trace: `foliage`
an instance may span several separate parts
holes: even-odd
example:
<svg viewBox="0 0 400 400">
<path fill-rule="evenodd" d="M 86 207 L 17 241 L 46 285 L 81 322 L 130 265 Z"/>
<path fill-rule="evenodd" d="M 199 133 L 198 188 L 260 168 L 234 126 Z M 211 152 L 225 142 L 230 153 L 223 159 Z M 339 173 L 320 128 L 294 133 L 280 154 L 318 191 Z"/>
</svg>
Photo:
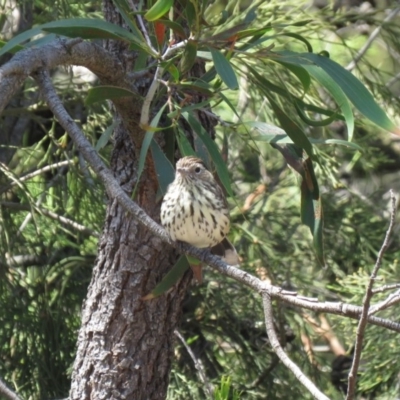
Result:
<svg viewBox="0 0 400 400">
<path fill-rule="evenodd" d="M 398 28 L 395 22 L 385 24 L 382 38 L 391 51 L 384 50 L 380 42 L 373 45 L 353 76 L 341 66 L 349 62 L 363 43 L 338 31 L 343 25 L 356 29 L 355 19 L 361 11 L 307 8 L 303 2 L 261 2 L 249 8 L 247 2 L 180 2 L 184 12 L 173 21 L 164 16 L 172 2 L 159 0 L 144 17 L 162 24 L 168 33 L 161 36 L 156 24 L 149 23 L 152 43 L 146 42 L 126 2 L 115 0 L 129 30 L 101 21 L 100 6 L 94 2 L 81 6 L 58 1 L 51 12 L 45 2 L 35 2 L 38 25 L 4 45 L 3 54 L 30 39 L 37 45 L 37 32 L 89 38 L 117 38 L 128 42 L 138 55 L 132 72 L 147 70 L 154 73 L 155 63 L 145 64 L 149 55 L 157 59 L 162 81 L 153 103 L 168 108 L 168 117 L 142 121 L 148 132 L 141 156 L 143 161 L 149 148 L 155 156 L 162 190 L 170 180 L 176 145 L 182 154 L 198 153 L 212 166 L 231 199 L 233 229 L 231 237 L 243 259 L 242 268 L 281 287 L 324 300 L 361 304 L 370 270 L 376 259 L 387 226 L 386 193 L 396 183 L 389 176 L 398 173 L 398 150 L 376 126 L 395 131 L 392 120 L 399 111 L 398 83 L 391 78 L 398 73 Z M 25 112 L 30 121 L 24 132 L 24 143 L 16 149 L 8 165 L 2 164 L 1 255 L 0 307 L 4 311 L 0 331 L 3 352 L 0 367 L 0 374 L 22 394 L 37 399 L 65 396 L 69 388 L 68 372 L 73 360 L 80 309 L 90 277 L 106 201 L 103 189 L 45 106 L 33 96 L 30 82 L 21 97 L 26 103 L 21 109 L 7 109 L 5 117 Z M 245 288 L 208 270 L 205 284 L 188 292 L 181 332 L 205 367 L 207 376 L 218 388 L 214 398 L 310 398 L 294 377 L 279 361 L 271 349 L 265 332 L 260 298 Z M 276 303 L 276 328 L 289 356 L 333 399 L 343 398 L 329 380 L 334 351 L 331 342 L 317 329 L 322 317 L 326 317 L 333 335 L 349 353 L 354 344 L 356 322 L 336 316 L 320 316 Z M 112 121 L 104 100 L 129 95 L 126 89 L 94 88 L 71 77 L 68 71 L 59 69 L 54 78 L 73 118 L 80 121 L 87 136 L 107 161 L 111 145 Z M 374 397 L 398 391 L 398 335 L 374 326 L 367 328 L 359 390 Z M 178 345 L 168 396 L 172 399 L 204 398 L 204 389 L 186 349 Z M 382 285 L 400 281 L 397 240 L 393 240 L 380 275 Z M 196 119 L 197 110 L 207 110 L 210 105 L 219 124 L 215 143 Z M 199 80 L 187 74 L 198 57 L 207 61 L 207 73 Z M 362 14 L 365 24 L 373 26 L 382 20 L 381 11 L 372 9 Z M 179 40 L 188 39 L 180 48 L 162 53 L 172 31 Z M 24 180 L 27 173 L 64 160 L 66 164 Z M 53 216 L 57 214 L 86 227 L 80 230 L 70 223 L 62 223 Z M 182 128 L 182 118 L 194 133 L 192 141 L 186 137 Z M 398 317 L 391 308 L 379 315 L 398 322 Z M 202 103 L 190 104 L 192 92 L 203 94 Z M 165 156 L 156 143 L 167 142 Z M 383 62 L 379 65 L 374 61 L 377 53 Z M 98 18 L 91 22 L 79 18 Z M 192 33 L 188 37 L 186 20 Z M 356 75 L 371 92 L 367 92 Z M 373 299 L 386 298 L 384 293 Z"/>
</svg>

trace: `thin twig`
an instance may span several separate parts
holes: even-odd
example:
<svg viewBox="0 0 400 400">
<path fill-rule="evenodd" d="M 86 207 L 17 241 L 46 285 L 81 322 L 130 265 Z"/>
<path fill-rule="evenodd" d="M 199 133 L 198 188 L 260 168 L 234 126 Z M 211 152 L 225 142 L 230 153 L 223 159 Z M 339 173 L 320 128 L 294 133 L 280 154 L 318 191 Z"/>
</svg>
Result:
<svg viewBox="0 0 400 400">
<path fill-rule="evenodd" d="M 400 11 L 400 7 L 398 7 L 391 11 L 388 15 L 383 21 L 380 26 L 379 26 L 373 31 L 364 45 L 355 56 L 353 60 L 350 62 L 346 68 L 348 71 L 352 71 L 356 66 L 357 64 L 367 51 L 379 34 L 384 24 L 392 20 Z"/>
<path fill-rule="evenodd" d="M 368 315 L 372 315 L 378 312 L 388 308 L 396 304 L 400 303 L 400 290 L 399 290 L 394 293 L 390 294 L 385 300 L 371 307 Z"/>
<path fill-rule="evenodd" d="M 21 399 L 15 392 L 8 388 L 2 380 L 1 378 L 0 381 L 0 394 L 4 396 L 6 399 L 11 400 L 21 400 Z"/>
<path fill-rule="evenodd" d="M 146 25 L 145 25 L 141 15 L 139 14 L 135 4 L 134 4 L 132 0 L 128 0 L 130 6 L 133 11 L 135 12 L 137 20 L 138 20 L 140 27 L 145 39 L 147 44 L 149 47 L 154 53 L 154 54 L 158 54 L 157 50 L 156 50 L 153 48 L 151 40 L 149 34 L 148 34 Z"/>
<path fill-rule="evenodd" d="M 262 295 L 266 328 L 269 340 L 274 351 L 283 363 L 307 389 L 311 393 L 313 397 L 319 400 L 329 400 L 329 398 L 322 393 L 314 384 L 310 379 L 306 377 L 299 367 L 289 358 L 281 346 L 273 324 L 273 315 L 271 297 L 268 292 L 264 292 Z"/>
<path fill-rule="evenodd" d="M 353 362 L 348 377 L 348 384 L 346 400 L 353 400 L 356 386 L 357 374 L 360 362 L 364 335 L 368 319 L 370 305 L 373 294 L 372 290 L 375 279 L 380 268 L 385 251 L 388 248 L 390 236 L 394 227 L 396 210 L 396 199 L 391 189 L 390 194 L 391 206 L 390 223 L 384 240 L 369 280 L 363 301 L 362 312 L 359 322 L 356 334 L 356 341 L 354 349 Z"/>
<path fill-rule="evenodd" d="M 207 377 L 205 373 L 205 370 L 203 364 L 200 359 L 196 357 L 192 350 L 178 330 L 175 330 L 174 333 L 179 339 L 185 348 L 192 359 L 194 363 L 195 367 L 198 372 L 199 377 L 201 381 L 204 385 L 209 398 L 212 399 L 214 398 L 214 390 Z"/>
<path fill-rule="evenodd" d="M 0 194 L 4 193 L 12 187 L 18 184 L 16 183 L 19 182 L 23 182 L 43 173 L 51 170 L 57 168 L 63 167 L 73 163 L 73 161 L 69 160 L 59 162 L 44 166 L 44 167 L 29 173 L 18 178 L 15 179 L 17 180 L 12 182 L 7 186 L 5 187 L 0 189 Z"/>
<path fill-rule="evenodd" d="M 99 237 L 99 233 L 76 222 L 72 220 L 51 211 L 46 209 L 35 206 L 34 208 L 38 213 L 50 218 L 58 221 L 65 225 L 69 226 L 78 231 L 87 235 L 90 235 L 95 237 Z M 0 206 L 10 208 L 15 210 L 28 211 L 32 212 L 32 207 L 28 204 L 24 204 L 4 201 L 0 202 Z"/>
<path fill-rule="evenodd" d="M 400 288 L 400 283 L 393 283 L 395 284 L 390 284 L 379 287 L 372 290 L 373 294 L 380 293 L 386 291 L 392 290 L 395 289 Z"/>
<path fill-rule="evenodd" d="M 154 77 L 149 89 L 144 100 L 141 112 L 140 125 L 143 129 L 147 129 L 149 125 L 150 121 L 149 122 L 150 116 L 150 109 L 151 103 L 155 95 L 160 83 L 160 80 L 164 71 L 164 67 L 158 66 L 154 75 Z"/>
<path fill-rule="evenodd" d="M 397 74 L 388 81 L 385 86 L 388 88 L 391 88 L 399 79 L 400 81 L 400 73 Z"/>
</svg>

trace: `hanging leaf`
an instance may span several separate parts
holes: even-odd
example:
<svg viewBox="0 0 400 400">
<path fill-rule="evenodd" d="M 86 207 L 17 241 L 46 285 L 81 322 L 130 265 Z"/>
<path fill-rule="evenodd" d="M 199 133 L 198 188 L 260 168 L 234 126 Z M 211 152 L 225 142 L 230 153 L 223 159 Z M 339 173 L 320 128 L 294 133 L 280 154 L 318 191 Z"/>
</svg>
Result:
<svg viewBox="0 0 400 400">
<path fill-rule="evenodd" d="M 113 3 L 117 6 L 118 10 L 129 27 L 134 35 L 141 41 L 143 42 L 144 40 L 143 36 L 141 32 L 138 28 L 136 24 L 135 18 L 131 16 L 132 12 L 132 11 L 129 5 L 126 0 L 113 0 Z"/>
<path fill-rule="evenodd" d="M 165 293 L 175 285 L 189 268 L 189 264 L 185 255 L 181 255 L 181 256 L 176 263 L 172 268 L 162 280 L 150 293 L 143 297 L 143 300 L 150 300 L 160 296 Z"/>
<path fill-rule="evenodd" d="M 290 138 L 284 130 L 278 127 L 264 122 L 256 121 L 248 121 L 243 124 L 256 129 L 260 133 L 259 135 L 253 134 L 251 136 L 251 140 L 265 142 L 269 143 L 286 144 L 294 144 L 293 140 Z M 327 139 L 309 138 L 309 140 L 312 144 L 335 145 L 340 145 L 351 148 L 358 151 L 363 151 L 362 147 L 355 143 L 346 140 L 334 139 Z"/>
<path fill-rule="evenodd" d="M 174 180 L 175 172 L 174 168 L 171 163 L 166 156 L 157 143 L 153 137 L 153 139 L 150 145 L 158 179 L 161 196 L 162 197 L 164 196 L 170 183 Z"/>
<path fill-rule="evenodd" d="M 311 84 L 311 80 L 310 75 L 304 67 L 288 63 L 282 62 L 279 63 L 282 65 L 295 75 L 300 81 L 303 85 L 304 93 L 307 93 Z"/>
<path fill-rule="evenodd" d="M 108 126 L 107 128 L 100 137 L 95 146 L 96 151 L 98 151 L 105 146 L 106 146 L 117 124 L 117 122 L 115 122 Z"/>
<path fill-rule="evenodd" d="M 125 97 L 139 97 L 139 94 L 133 92 L 129 90 L 114 86 L 109 85 L 107 86 L 99 86 L 89 89 L 88 94 L 85 100 L 85 105 L 91 105 L 97 102 L 108 100 L 113 100 Z"/>
<path fill-rule="evenodd" d="M 354 118 L 352 110 L 350 105 L 345 95 L 342 90 L 330 76 L 322 69 L 315 66 L 309 65 L 303 66 L 314 78 L 318 80 L 321 85 L 330 93 L 340 108 L 345 119 L 347 127 L 348 135 L 348 140 L 351 141 L 353 137 L 354 129 Z"/>
<path fill-rule="evenodd" d="M 187 73 L 193 66 L 196 60 L 197 54 L 197 49 L 198 45 L 196 41 L 190 40 L 186 43 L 186 45 L 182 57 L 179 63 L 179 68 L 181 75 L 183 75 Z"/>
<path fill-rule="evenodd" d="M 75 19 L 67 19 L 51 22 L 40 26 L 39 28 L 44 31 L 73 38 L 78 37 L 85 39 L 113 39 L 129 41 L 138 41 L 138 39 L 129 31 L 119 26 L 101 19 L 73 18 Z"/>
<path fill-rule="evenodd" d="M 215 142 L 211 138 L 196 118 L 191 114 L 185 112 L 181 114 L 188 122 L 192 129 L 193 129 L 203 142 L 207 149 L 216 168 L 219 177 L 228 194 L 233 197 L 233 194 L 230 183 L 229 173 L 226 165 Z"/>
<path fill-rule="evenodd" d="M 228 88 L 234 90 L 238 88 L 238 83 L 236 75 L 230 63 L 221 52 L 210 47 L 209 49 L 211 53 L 216 71 Z"/>
<path fill-rule="evenodd" d="M 28 30 L 14 37 L 10 40 L 3 46 L 2 47 L 0 51 L 0 56 L 8 52 L 14 53 L 19 50 L 23 48 L 24 47 L 20 45 L 35 36 L 41 33 L 41 29 L 39 28 L 34 28 L 29 30 Z"/>
<path fill-rule="evenodd" d="M 293 169 L 299 173 L 302 179 L 300 188 L 301 190 L 301 217 L 302 223 L 308 226 L 313 237 L 313 246 L 315 250 L 318 262 L 323 266 L 325 266 L 323 243 L 323 220 L 322 205 L 317 180 L 315 176 L 314 170 L 311 158 L 307 156 L 304 159 L 302 150 L 296 146 L 291 144 L 283 145 L 272 143 L 272 146 L 281 152 L 286 161 Z"/>
<path fill-rule="evenodd" d="M 137 189 L 140 181 L 140 179 L 144 169 L 148 150 L 152 141 L 155 130 L 149 129 L 146 133 L 143 140 L 140 152 L 139 159 L 137 175 L 137 180 L 132 196 L 133 200 L 135 198 Z M 160 109 L 151 122 L 150 127 L 156 128 L 167 104 L 166 102 Z"/>
<path fill-rule="evenodd" d="M 379 126 L 389 131 L 396 132 L 400 132 L 388 117 L 385 112 L 376 102 L 369 91 L 366 88 L 354 75 L 332 60 L 326 57 L 317 54 L 309 53 L 302 53 L 298 54 L 290 51 L 285 51 L 281 52 L 276 52 L 276 57 L 283 61 L 293 63 L 304 67 L 309 66 L 317 66 L 323 69 L 333 80 L 340 88 L 357 109 L 366 117 Z"/>
<path fill-rule="evenodd" d="M 312 146 L 309 140 L 300 127 L 286 114 L 270 96 L 267 96 L 274 112 L 280 124 L 285 131 L 297 146 L 305 150 L 310 157 L 314 156 Z"/>
<path fill-rule="evenodd" d="M 185 134 L 181 129 L 179 129 L 177 137 L 178 144 L 179 150 L 183 157 L 184 156 L 196 156 L 196 154 Z"/>
<path fill-rule="evenodd" d="M 173 5 L 173 0 L 157 0 L 155 4 L 145 13 L 144 18 L 148 21 L 152 22 L 159 19 L 165 15 L 170 9 Z"/>
</svg>

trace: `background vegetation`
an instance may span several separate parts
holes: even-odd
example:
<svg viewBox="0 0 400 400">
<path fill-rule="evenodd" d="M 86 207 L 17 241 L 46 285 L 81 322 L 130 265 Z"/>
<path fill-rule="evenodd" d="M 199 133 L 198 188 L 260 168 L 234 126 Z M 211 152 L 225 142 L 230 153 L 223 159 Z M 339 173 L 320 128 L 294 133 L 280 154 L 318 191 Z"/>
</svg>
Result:
<svg viewBox="0 0 400 400">
<path fill-rule="evenodd" d="M 213 111 L 218 117 L 216 140 L 230 172 L 234 196 L 229 199 L 232 210 L 232 238 L 243 260 L 242 268 L 275 285 L 321 300 L 361 304 L 370 272 L 382 243 L 388 223 L 388 189 L 399 192 L 399 155 L 398 138 L 372 124 L 357 111 L 353 142 L 346 146 L 324 143 L 314 147 L 317 159 L 314 165 L 324 208 L 324 266 L 318 261 L 309 229 L 300 222 L 300 176 L 287 166 L 281 152 L 266 137 L 275 131 L 260 131 L 252 138 L 242 121 L 259 121 L 281 126 L 271 105 L 273 101 L 302 127 L 310 138 L 347 140 L 349 134 L 344 120 L 337 119 L 327 126 L 317 122 L 340 112 L 330 94 L 314 81 L 306 92 L 298 73 L 275 61 L 254 59 L 247 62 L 232 61 L 240 83 L 238 90 L 227 90 L 223 92 L 236 110 L 236 114 L 226 103 L 215 101 Z M 70 140 L 39 97 L 34 83 L 28 80 L 3 115 L 0 155 L 1 182 L 0 235 L 0 376 L 24 398 L 43 399 L 66 397 L 70 386 L 70 371 L 74 358 L 81 307 L 90 278 L 105 213 L 106 197 L 103 187 L 92 172 L 88 170 Z M 272 351 L 265 331 L 261 300 L 247 288 L 208 269 L 202 286 L 193 286 L 186 299 L 180 332 L 204 367 L 207 379 L 221 389 L 214 396 L 248 399 L 311 398 Z M 366 86 L 393 121 L 397 122 L 400 106 L 400 25 L 398 16 L 381 23 L 398 4 L 389 2 L 321 4 L 289 0 L 258 3 L 254 27 L 272 26 L 270 43 L 274 50 L 306 51 L 304 39 L 318 52 L 329 52 L 330 58 L 350 69 Z M 325 394 L 334 399 L 344 398 L 338 380 L 347 370 L 355 338 L 356 321 L 337 316 L 316 314 L 277 303 L 274 323 L 288 354 Z M 368 398 L 393 399 L 400 396 L 400 350 L 398 334 L 375 326 L 368 326 L 357 392 Z M 96 79 L 73 68 L 59 68 L 52 78 L 66 106 L 107 164 L 112 144 L 110 139 L 112 118 L 106 102 L 85 105 L 85 97 Z M 17 5 L 3 2 L 4 16 L 19 12 L 19 17 L 1 18 L 4 40 L 35 25 L 70 17 L 101 17 L 101 2 L 27 1 Z M 202 399 L 207 395 L 194 363 L 181 341 L 177 340 L 176 357 L 170 379 L 168 399 Z M 326 115 L 307 110 L 308 125 L 300 117 L 292 103 L 276 91 L 269 97 L 255 75 L 248 72 L 251 68 L 268 77 L 269 82 L 321 109 L 334 110 Z M 211 2 L 206 13 L 211 33 L 219 17 L 230 21 L 248 15 L 250 4 L 233 0 Z M 400 282 L 398 229 L 394 230 L 376 287 Z M 382 30 L 354 69 L 350 64 L 378 25 Z M 396 306 L 378 315 L 400 323 Z M 386 298 L 387 292 L 375 294 L 374 301 Z M 2 63 L 11 57 L 5 54 Z"/>
</svg>

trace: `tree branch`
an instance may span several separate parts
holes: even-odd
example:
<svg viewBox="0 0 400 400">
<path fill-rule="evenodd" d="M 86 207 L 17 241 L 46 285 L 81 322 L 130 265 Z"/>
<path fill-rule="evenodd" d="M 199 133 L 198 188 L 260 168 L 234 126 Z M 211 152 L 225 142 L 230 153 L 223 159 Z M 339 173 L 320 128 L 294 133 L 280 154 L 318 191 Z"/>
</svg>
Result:
<svg viewBox="0 0 400 400">
<path fill-rule="evenodd" d="M 376 304 L 370 308 L 368 315 L 371 315 L 388 308 L 398 303 L 400 303 L 400 290 L 399 290 L 394 293 L 390 294 L 385 300 L 377 304 Z"/>
<path fill-rule="evenodd" d="M 311 393 L 313 397 L 319 400 L 329 400 L 329 398 L 319 391 L 319 390 L 309 378 L 307 378 L 301 370 L 286 354 L 281 346 L 273 324 L 273 313 L 272 309 L 271 296 L 266 290 L 262 295 L 264 309 L 265 319 L 266 328 L 269 340 L 274 351 L 283 363 L 307 389 Z"/>
<path fill-rule="evenodd" d="M 176 331 L 175 329 L 174 333 L 179 339 L 185 348 L 189 355 L 193 361 L 196 369 L 198 372 L 199 377 L 204 386 L 209 398 L 214 400 L 214 390 L 207 377 L 205 373 L 205 370 L 203 364 L 200 359 L 197 358 L 190 347 L 186 342 L 184 338 L 177 329 Z"/>
<path fill-rule="evenodd" d="M 382 262 L 383 257 L 386 250 L 388 248 L 390 236 L 394 226 L 396 210 L 396 200 L 392 190 L 390 191 L 391 207 L 390 222 L 384 241 L 380 250 L 374 267 L 370 277 L 363 302 L 362 311 L 356 334 L 356 341 L 354 350 L 353 361 L 348 377 L 348 384 L 346 400 L 352 400 L 354 396 L 356 384 L 357 374 L 361 357 L 362 347 L 366 326 L 368 321 L 368 317 L 370 304 L 373 294 L 373 286 Z"/>
<path fill-rule="evenodd" d="M 26 174 L 18 178 L 17 178 L 7 186 L 0 188 L 0 194 L 1 194 L 7 191 L 11 188 L 19 183 L 23 182 L 43 173 L 51 170 L 57 168 L 63 167 L 69 165 L 73 163 L 73 161 L 69 160 L 65 160 L 60 162 L 52 164 L 47 165 L 41 168 Z"/>
<path fill-rule="evenodd" d="M 44 46 L 31 48 L 18 52 L 9 62 L 0 68 L 0 114 L 12 97 L 18 90 L 29 75 L 36 71 L 45 67 L 51 69 L 61 65 L 78 65 L 86 67 L 92 72 L 99 77 L 101 81 L 107 84 L 114 84 L 136 92 L 132 82 L 128 80 L 122 65 L 113 55 L 101 47 L 95 44 L 76 39 L 58 39 Z"/>
<path fill-rule="evenodd" d="M 351 71 L 355 68 L 357 64 L 365 54 L 379 34 L 384 24 L 392 20 L 400 11 L 400 7 L 398 7 L 391 11 L 383 21 L 380 26 L 379 26 L 373 31 L 364 45 L 359 51 L 351 62 L 347 65 L 346 70 Z"/>
<path fill-rule="evenodd" d="M 2 380 L 1 378 L 0 380 L 0 394 L 1 394 L 8 400 L 21 400 L 21 399 L 15 392 L 8 388 Z"/>
<path fill-rule="evenodd" d="M 34 206 L 33 208 L 40 214 L 50 218 L 58 221 L 65 225 L 69 226 L 78 231 L 89 236 L 99 237 L 99 233 L 76 222 L 70 219 L 65 217 L 46 209 L 40 208 L 38 206 Z M 5 207 L 16 210 L 27 211 L 32 212 L 32 205 L 4 201 L 0 202 L 0 206 Z"/>
</svg>

